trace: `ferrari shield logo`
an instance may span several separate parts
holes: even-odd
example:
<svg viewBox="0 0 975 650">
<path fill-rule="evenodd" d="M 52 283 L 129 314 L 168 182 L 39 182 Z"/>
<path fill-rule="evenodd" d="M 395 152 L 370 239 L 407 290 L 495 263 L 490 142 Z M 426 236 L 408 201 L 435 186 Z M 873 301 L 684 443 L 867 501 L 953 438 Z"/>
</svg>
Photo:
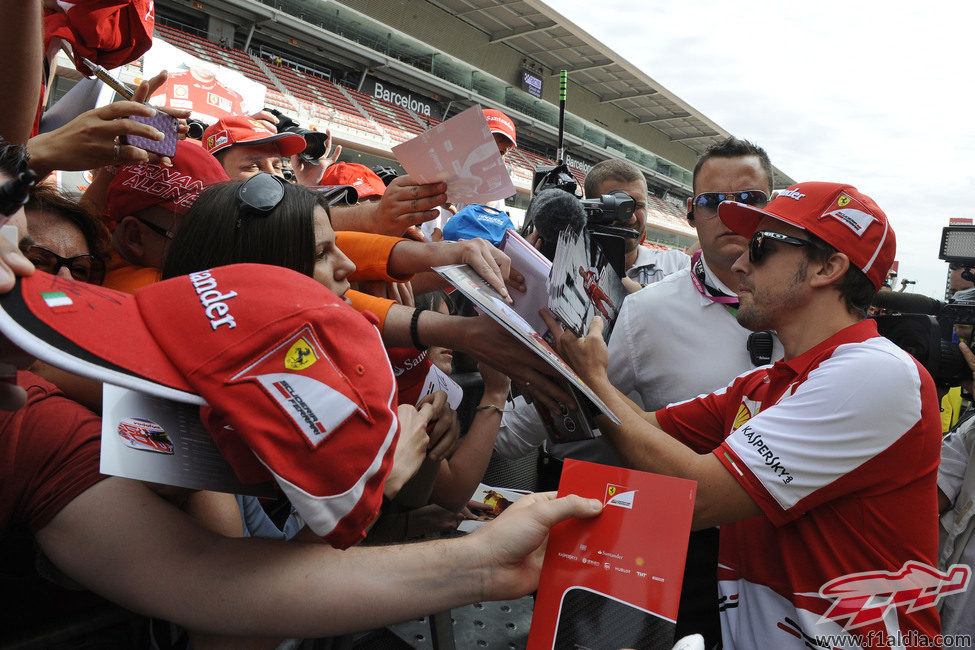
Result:
<svg viewBox="0 0 975 650">
<path fill-rule="evenodd" d="M 632 510 L 634 498 L 636 491 L 623 486 L 607 484 L 606 497 L 603 503 L 608 506 L 616 506 Z"/>
<path fill-rule="evenodd" d="M 751 414 L 749 410 L 743 402 L 739 407 L 735 420 L 734 419 L 733 429 L 737 429 L 740 427 L 751 418 Z"/>
<path fill-rule="evenodd" d="M 294 342 L 286 354 L 284 364 L 288 370 L 304 370 L 316 362 L 318 358 L 310 344 L 303 338 L 300 338 Z"/>
</svg>

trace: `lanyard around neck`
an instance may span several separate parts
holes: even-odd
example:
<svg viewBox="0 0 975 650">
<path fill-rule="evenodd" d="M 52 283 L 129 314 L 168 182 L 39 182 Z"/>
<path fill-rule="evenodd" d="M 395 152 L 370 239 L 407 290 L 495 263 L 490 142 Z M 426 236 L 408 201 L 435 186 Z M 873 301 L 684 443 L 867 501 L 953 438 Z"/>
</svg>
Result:
<svg viewBox="0 0 975 650">
<path fill-rule="evenodd" d="M 703 297 L 713 302 L 722 304 L 733 315 L 737 314 L 738 300 L 737 296 L 730 296 L 724 293 L 720 290 L 707 284 L 704 264 L 702 256 L 702 251 L 698 250 L 694 254 L 691 261 L 691 278 L 695 287 Z"/>
</svg>

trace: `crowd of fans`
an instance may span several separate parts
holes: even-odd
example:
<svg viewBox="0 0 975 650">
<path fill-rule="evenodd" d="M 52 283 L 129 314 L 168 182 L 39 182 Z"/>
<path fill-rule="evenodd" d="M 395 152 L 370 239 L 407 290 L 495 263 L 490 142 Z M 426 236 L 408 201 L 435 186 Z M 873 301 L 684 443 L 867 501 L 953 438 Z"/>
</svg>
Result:
<svg viewBox="0 0 975 650">
<path fill-rule="evenodd" d="M 962 556 L 971 530 L 971 435 L 949 438 L 947 467 L 937 477 L 940 427 L 931 379 L 905 355 L 876 341 L 862 319 L 893 258 L 894 237 L 879 206 L 847 185 L 800 184 L 774 198 L 772 165 L 763 149 L 734 137 L 711 148 L 697 163 L 687 213 L 700 242 L 693 254 L 644 248 L 648 187 L 640 169 L 624 160 L 601 161 L 586 177 L 587 197 L 622 190 L 636 201 L 625 249 L 625 300 L 608 349 L 595 334 L 578 340 L 548 318 L 560 351 L 624 423 L 596 419 L 604 435 L 592 441 L 554 445 L 531 404 L 569 403 L 554 371 L 486 315 L 467 315 L 433 267 L 466 263 L 505 299 L 524 288 L 524 279 L 494 242 L 480 237 L 447 242 L 440 227 L 454 218 L 444 183 L 424 184 L 340 160 L 341 146 L 307 161 L 303 136 L 278 130 L 271 112 L 228 116 L 206 127 L 199 141 L 186 137 L 188 111 L 162 108 L 180 123 L 175 155 L 160 156 L 128 143 L 125 137 L 164 138 L 156 128 L 128 118 L 156 114 L 144 101 L 166 82 L 166 72 L 139 85 L 132 98 L 87 111 L 53 131 L 37 133 L 49 47 L 39 5 L 3 8 L 6 53 L 21 64 L 5 68 L 0 180 L 6 193 L 25 192 L 22 209 L 14 205 L 0 247 L 0 292 L 39 270 L 61 281 L 99 285 L 144 305 L 172 304 L 171 337 L 215 337 L 186 344 L 202 357 L 173 359 L 191 387 L 208 400 L 200 417 L 240 478 L 277 481 L 276 499 L 153 485 L 99 474 L 102 383 L 30 358 L 5 340 L 0 389 L 0 509 L 9 588 L 20 590 L 19 627 L 29 631 L 53 613 L 77 611 L 81 588 L 155 620 L 152 642 L 165 647 L 185 631 L 194 647 L 274 647 L 287 638 L 332 636 L 376 627 L 479 600 L 513 598 L 535 590 L 547 529 L 564 518 L 597 516 L 599 503 L 544 493 L 524 498 L 474 535 L 437 542 L 402 543 L 452 529 L 479 508 L 471 499 L 494 454 L 515 459 L 540 448 L 541 488 L 555 489 L 562 460 L 576 458 L 692 478 L 700 484 L 676 636 L 700 633 L 708 646 L 770 647 L 777 626 L 791 644 L 815 624 L 806 597 L 829 579 L 868 570 L 895 572 L 909 560 L 937 567 L 936 477 L 952 543 L 941 559 Z M 321 387 L 319 432 L 289 414 L 264 384 L 240 388 L 278 356 L 291 375 Z M 802 212 L 813 197 L 862 207 L 868 238 L 836 233 Z M 477 371 L 460 415 L 443 390 L 425 391 L 428 376 Z M 58 191 L 52 181 L 55 170 L 91 170 L 93 181 L 78 201 Z M 517 144 L 514 123 L 500 111 L 484 111 L 501 156 Z M 930 607 L 890 627 L 932 635 L 941 629 Z M 773 281 L 766 258 L 796 261 L 788 286 Z M 971 635 L 970 611 L 955 605 L 945 623 Z M 204 307 L 199 324 L 180 321 L 188 300 Z M 351 185 L 358 198 L 322 190 Z M 741 441 L 746 422 L 764 434 Z M 864 392 L 861 371 L 879 387 Z M 44 3 L 47 17 L 66 9 Z"/>
</svg>

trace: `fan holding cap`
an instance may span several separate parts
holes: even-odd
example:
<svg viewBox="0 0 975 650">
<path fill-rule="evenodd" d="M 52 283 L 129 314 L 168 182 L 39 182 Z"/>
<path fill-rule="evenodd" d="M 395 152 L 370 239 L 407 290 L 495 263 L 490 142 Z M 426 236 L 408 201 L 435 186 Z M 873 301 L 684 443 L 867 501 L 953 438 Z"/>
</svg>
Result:
<svg viewBox="0 0 975 650">
<path fill-rule="evenodd" d="M 582 340 L 549 321 L 561 353 L 623 423 L 617 426 L 604 417 L 596 422 L 629 467 L 698 481 L 693 527 L 720 526 L 719 592 L 737 606 L 721 610 L 724 643 L 736 647 L 803 647 L 803 640 L 856 628 L 858 633 L 933 638 L 939 631 L 938 611 L 932 606 L 897 607 L 896 616 L 861 616 L 860 606 L 844 599 L 843 581 L 856 576 L 878 576 L 855 597 L 862 600 L 897 590 L 892 584 L 914 566 L 936 573 L 938 534 L 935 492 L 941 437 L 940 408 L 933 379 L 915 359 L 878 333 L 875 321 L 865 318 L 866 309 L 892 265 L 896 247 L 893 229 L 875 201 L 848 184 L 812 182 L 793 185 L 763 207 L 733 200 L 718 203 L 717 214 L 728 229 L 750 240 L 747 249 L 731 266 L 738 280 L 738 322 L 753 331 L 775 329 L 786 353 L 783 360 L 738 376 L 726 388 L 646 414 L 610 384 L 606 374 L 607 352 L 598 325 Z"/>
</svg>

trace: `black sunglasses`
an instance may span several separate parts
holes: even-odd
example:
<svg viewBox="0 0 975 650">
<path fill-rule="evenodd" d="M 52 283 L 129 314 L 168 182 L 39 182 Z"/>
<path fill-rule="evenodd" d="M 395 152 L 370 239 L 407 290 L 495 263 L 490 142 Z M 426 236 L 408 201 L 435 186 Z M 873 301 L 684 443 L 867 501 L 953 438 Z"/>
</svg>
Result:
<svg viewBox="0 0 975 650">
<path fill-rule="evenodd" d="M 165 238 L 170 240 L 174 238 L 175 232 L 167 229 L 157 224 L 151 222 L 141 217 L 136 216 L 135 219 L 157 234 Z"/>
<path fill-rule="evenodd" d="M 284 179 L 272 174 L 261 172 L 247 179 L 238 190 L 236 196 L 239 206 L 236 228 L 240 228 L 241 218 L 249 216 L 265 216 L 276 208 L 284 198 L 287 183 Z"/>
<path fill-rule="evenodd" d="M 67 258 L 62 257 L 46 248 L 36 245 L 25 245 L 20 247 L 22 252 L 37 269 L 56 275 L 61 268 L 67 268 L 74 279 L 83 282 L 101 285 L 105 276 L 105 263 L 100 259 L 88 253 Z"/>
<path fill-rule="evenodd" d="M 789 244 L 795 246 L 807 246 L 812 244 L 809 240 L 789 236 L 781 233 L 770 231 L 756 231 L 749 242 L 749 259 L 752 264 L 758 264 L 768 253 L 768 242 L 771 241 Z"/>
<path fill-rule="evenodd" d="M 955 262 L 951 263 L 949 263 L 948 267 L 950 271 L 954 271 L 963 269 L 968 268 L 963 265 L 963 264 Z"/>
<path fill-rule="evenodd" d="M 769 200 L 765 192 L 757 190 L 744 190 L 746 191 L 728 192 L 702 192 L 695 197 L 692 204 L 694 208 L 700 208 L 708 212 L 716 214 L 718 206 L 721 202 L 728 201 L 732 201 L 756 207 L 763 207 L 768 204 Z"/>
</svg>

